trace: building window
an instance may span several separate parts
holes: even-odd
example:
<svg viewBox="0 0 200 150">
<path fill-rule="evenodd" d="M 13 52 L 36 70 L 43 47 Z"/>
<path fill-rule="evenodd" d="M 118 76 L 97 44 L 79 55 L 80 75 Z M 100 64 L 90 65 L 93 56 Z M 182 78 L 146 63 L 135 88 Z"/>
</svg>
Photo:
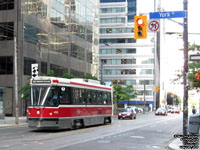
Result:
<svg viewBox="0 0 200 150">
<path fill-rule="evenodd" d="M 154 64 L 154 59 L 150 58 L 149 59 L 142 61 L 141 64 Z"/>
<path fill-rule="evenodd" d="M 31 75 L 31 69 L 32 71 L 31 67 L 31 63 L 32 64 L 36 63 L 36 60 L 30 58 L 24 57 L 24 75 Z"/>
<path fill-rule="evenodd" d="M 114 43 L 118 44 L 119 43 L 136 43 L 136 40 L 134 39 L 100 39 L 100 44 L 104 44 L 111 43 L 111 44 Z"/>
<path fill-rule="evenodd" d="M 100 54 L 136 54 L 136 49 L 100 49 Z"/>
<path fill-rule="evenodd" d="M 64 73 L 68 73 L 68 69 L 67 69 L 63 67 L 52 64 L 50 64 L 50 70 L 53 70 L 55 74 L 55 76 L 63 76 Z"/>
<path fill-rule="evenodd" d="M 1 0 L 0 3 L 0 10 L 9 10 L 14 9 L 14 0 Z"/>
<path fill-rule="evenodd" d="M 103 13 L 101 14 L 106 13 L 120 13 L 125 12 L 125 8 L 123 7 L 118 7 L 116 8 L 102 8 L 100 9 L 100 13 Z"/>
<path fill-rule="evenodd" d="M 1 56 L 0 59 L 0 75 L 5 74 L 13 74 L 13 57 L 9 56 Z"/>
<path fill-rule="evenodd" d="M 9 22 L 5 23 L 0 23 L 0 41 L 7 40 L 13 40 L 14 34 L 14 23 L 12 22 Z"/>
<path fill-rule="evenodd" d="M 111 3 L 114 2 L 112 3 L 119 2 L 125 2 L 127 0 L 100 0 L 100 3 Z"/>
<path fill-rule="evenodd" d="M 47 74 L 47 63 L 45 62 L 41 62 L 41 73 L 46 74 Z"/>
<path fill-rule="evenodd" d="M 71 74 L 77 77 L 83 77 L 84 76 L 84 72 L 82 72 L 71 69 L 70 71 L 70 75 Z"/>
<path fill-rule="evenodd" d="M 153 74 L 153 69 L 142 69 L 140 73 L 141 74 L 146 75 Z"/>
<path fill-rule="evenodd" d="M 101 24 L 114 23 L 125 23 L 125 18 L 101 18 L 100 21 Z"/>
</svg>

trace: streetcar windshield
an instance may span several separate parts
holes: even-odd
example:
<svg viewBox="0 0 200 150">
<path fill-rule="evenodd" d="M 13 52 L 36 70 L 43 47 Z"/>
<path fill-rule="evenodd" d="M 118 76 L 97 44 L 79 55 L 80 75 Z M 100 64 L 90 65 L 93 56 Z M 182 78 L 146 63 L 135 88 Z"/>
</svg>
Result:
<svg viewBox="0 0 200 150">
<path fill-rule="evenodd" d="M 42 104 L 42 100 L 43 102 L 44 96 L 45 96 L 47 91 L 49 87 L 44 87 L 46 86 L 42 87 L 44 86 L 32 86 L 31 89 L 31 98 L 29 104 L 31 106 L 41 106 Z"/>
<path fill-rule="evenodd" d="M 59 102 L 59 100 L 61 97 L 61 95 L 59 93 L 59 88 L 57 87 L 50 87 L 50 91 L 49 89 L 47 96 L 45 100 L 44 105 L 45 106 L 55 107 L 58 106 Z"/>
</svg>

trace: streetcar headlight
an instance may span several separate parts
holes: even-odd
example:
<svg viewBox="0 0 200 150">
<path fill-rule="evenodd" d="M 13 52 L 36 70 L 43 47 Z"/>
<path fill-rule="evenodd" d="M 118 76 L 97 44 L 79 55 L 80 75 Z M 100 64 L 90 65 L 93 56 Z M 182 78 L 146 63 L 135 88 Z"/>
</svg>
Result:
<svg viewBox="0 0 200 150">
<path fill-rule="evenodd" d="M 37 110 L 37 114 L 40 114 L 40 110 Z"/>
</svg>

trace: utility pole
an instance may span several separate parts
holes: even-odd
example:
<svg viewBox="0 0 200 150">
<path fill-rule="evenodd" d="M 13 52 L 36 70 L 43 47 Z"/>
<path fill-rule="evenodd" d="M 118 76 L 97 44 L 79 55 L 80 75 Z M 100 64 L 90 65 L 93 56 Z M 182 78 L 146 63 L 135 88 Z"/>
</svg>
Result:
<svg viewBox="0 0 200 150">
<path fill-rule="evenodd" d="M 17 11 L 16 13 L 17 17 L 16 22 L 17 26 L 16 24 L 16 29 L 14 31 L 14 51 L 13 55 L 14 63 L 14 91 L 15 107 L 15 123 L 18 124 L 19 124 L 19 107 L 18 92 L 18 67 L 17 69 L 18 61 L 18 30 L 19 24 L 18 26 L 19 16 L 19 9 L 22 9 L 19 7 L 21 4 L 21 0 L 18 0 L 17 2 L 16 11 Z"/>
<path fill-rule="evenodd" d="M 159 31 L 155 33 L 154 38 L 155 36 L 154 45 L 154 50 L 155 48 L 154 53 L 154 84 L 155 88 L 158 87 L 158 91 L 156 93 L 155 91 L 154 98 L 155 99 L 154 103 L 155 101 L 154 108 L 158 109 L 157 108 L 159 107 L 160 103 L 160 97 L 159 99 L 160 95 L 160 31 Z M 156 10 L 160 11 L 160 0 L 158 0 L 158 4 L 157 6 L 156 0 L 154 0 L 154 12 L 158 11 Z"/>
<path fill-rule="evenodd" d="M 183 21 L 184 29 L 183 34 L 184 32 L 183 36 L 184 48 L 184 61 L 183 76 L 184 92 L 183 111 L 183 134 L 184 136 L 188 134 L 188 86 L 186 81 L 187 75 L 186 77 L 188 70 L 188 9 L 187 2 L 188 4 L 187 0 L 183 0 L 183 7 L 186 12 L 186 16 Z"/>
<path fill-rule="evenodd" d="M 146 101 L 145 97 L 146 95 L 146 80 L 144 80 L 144 112 L 142 113 L 145 113 L 145 109 Z"/>
<path fill-rule="evenodd" d="M 16 105 L 15 108 L 15 123 L 18 124 L 19 124 L 19 111 L 18 96 L 18 79 L 17 64 L 17 59 L 18 61 L 17 54 L 17 45 L 16 34 L 14 37 L 14 90 L 15 104 Z"/>
</svg>

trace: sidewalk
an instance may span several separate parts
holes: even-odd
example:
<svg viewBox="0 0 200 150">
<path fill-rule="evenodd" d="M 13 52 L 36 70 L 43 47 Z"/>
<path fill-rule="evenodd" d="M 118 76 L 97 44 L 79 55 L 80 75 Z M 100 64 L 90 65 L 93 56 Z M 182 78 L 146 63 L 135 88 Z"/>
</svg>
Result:
<svg viewBox="0 0 200 150">
<path fill-rule="evenodd" d="M 22 125 L 26 125 L 27 123 L 27 118 L 25 117 L 19 117 L 19 124 L 16 124 L 15 121 L 15 117 L 5 117 L 5 119 L 0 119 L 0 129 L 2 127 L 15 126 Z"/>
<path fill-rule="evenodd" d="M 183 145 L 182 144 L 182 140 L 181 142 L 179 138 L 175 138 L 171 140 L 168 146 L 170 148 L 168 149 L 175 150 L 181 150 L 179 146 Z"/>
<path fill-rule="evenodd" d="M 169 149 L 173 150 L 183 150 L 183 149 L 182 147 L 182 149 L 179 147 L 184 145 L 183 144 L 181 140 L 179 139 L 181 138 L 173 138 L 170 142 L 168 146 Z M 199 145 L 198 143 L 199 148 L 197 149 L 192 148 L 195 150 L 200 150 L 200 136 L 199 138 Z M 191 148 L 189 149 L 185 148 L 187 149 L 184 149 L 185 150 L 191 150 Z"/>
</svg>

